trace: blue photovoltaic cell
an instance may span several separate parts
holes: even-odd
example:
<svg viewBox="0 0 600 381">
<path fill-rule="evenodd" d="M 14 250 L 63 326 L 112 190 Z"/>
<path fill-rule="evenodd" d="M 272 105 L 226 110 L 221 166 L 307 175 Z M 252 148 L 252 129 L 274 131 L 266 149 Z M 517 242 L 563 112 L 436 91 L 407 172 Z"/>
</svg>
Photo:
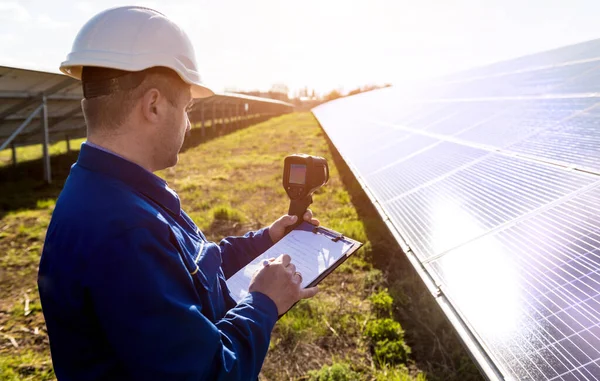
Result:
<svg viewBox="0 0 600 381">
<path fill-rule="evenodd" d="M 365 180 L 377 194 L 379 199 L 386 202 L 416 188 L 450 173 L 459 170 L 464 166 L 489 154 L 489 152 L 452 143 L 442 142 L 427 150 L 406 160 L 367 176 Z"/>
<path fill-rule="evenodd" d="M 401 231 L 405 232 L 407 241 L 413 248 L 416 254 L 423 259 L 441 253 L 467 241 L 491 229 L 534 210 L 591 183 L 594 179 L 590 176 L 574 173 L 519 159 L 497 155 L 493 155 L 452 175 L 393 201 L 384 203 L 392 217 L 397 220 Z"/>
<path fill-rule="evenodd" d="M 366 136 L 360 140 L 355 140 L 353 145 L 351 145 L 347 148 L 353 151 L 353 156 L 357 159 L 362 161 L 364 159 L 368 160 L 368 158 L 374 156 L 374 152 L 385 149 L 398 144 L 403 140 L 407 139 L 412 133 L 391 126 L 387 126 L 386 133 L 375 136 Z"/>
<path fill-rule="evenodd" d="M 455 98 L 466 98 L 497 97 L 521 95 L 534 95 L 556 93 L 560 93 L 560 86 L 566 81 L 576 79 L 584 73 L 596 67 L 599 63 L 594 61 L 541 68 L 534 70 L 518 71 L 470 79 L 455 85 L 453 91 L 447 92 L 445 97 L 451 96 Z"/>
<path fill-rule="evenodd" d="M 323 105 L 313 111 L 338 150 L 381 207 L 382 212 L 421 264 L 417 267 L 428 284 L 432 279 L 442 292 L 435 295 L 488 378 L 512 380 L 600 380 L 600 39 L 461 73 L 416 89 L 385 89 Z"/>
<path fill-rule="evenodd" d="M 344 135 L 344 141 L 340 142 L 339 149 L 346 150 L 359 150 L 371 144 L 378 144 L 382 141 L 387 141 L 390 139 L 397 139 L 399 135 L 406 135 L 408 134 L 390 126 L 383 125 L 370 122 L 365 122 L 357 121 L 354 122 L 355 128 L 346 130 L 344 133 L 340 133 L 340 135 Z M 359 134 L 363 137 L 358 142 L 354 137 Z"/>
<path fill-rule="evenodd" d="M 452 104 L 442 103 L 429 103 L 426 108 L 417 114 L 411 116 L 399 122 L 394 122 L 394 124 L 399 124 L 399 125 L 415 129 L 423 129 L 439 120 L 443 119 L 456 112 L 456 106 Z"/>
<path fill-rule="evenodd" d="M 556 49 L 556 51 L 563 52 L 569 52 L 565 54 L 561 54 L 560 58 L 561 62 L 584 60 L 596 59 L 600 58 L 600 40 L 592 40 L 569 46 Z M 551 58 L 553 58 L 553 62 L 557 62 L 556 56 L 552 55 Z M 553 51 L 548 52 L 552 53 Z"/>
<path fill-rule="evenodd" d="M 514 146 L 507 148 L 513 151 L 523 153 L 537 157 L 559 161 L 574 166 L 585 169 L 591 169 L 600 172 L 600 108 L 596 108 L 570 119 L 528 138 Z"/>
<path fill-rule="evenodd" d="M 599 64 L 596 62 L 582 62 L 584 63 L 570 64 L 559 66 L 555 66 L 528 72 L 521 74 L 512 75 L 506 79 L 513 89 L 519 89 L 519 94 L 540 94 L 557 93 L 563 82 L 571 80 L 596 67 Z M 508 90 L 505 95 L 511 95 Z M 525 93 L 522 89 L 526 89 Z"/>
<path fill-rule="evenodd" d="M 600 61 L 597 60 L 595 68 L 586 72 L 582 73 L 578 76 L 560 85 L 554 92 L 557 93 L 571 94 L 586 93 L 600 93 Z"/>
<path fill-rule="evenodd" d="M 483 237 L 446 254 L 430 264 L 441 280 L 444 290 L 455 303 L 486 344 L 494 348 L 499 361 L 517 380 L 594 380 L 600 378 L 600 186 L 595 188 L 557 206 L 498 232 Z M 474 282 L 483 286 L 479 289 L 471 287 Z"/>
<path fill-rule="evenodd" d="M 579 99 L 562 99 L 522 101 L 521 105 L 482 124 L 457 135 L 456 137 L 477 143 L 502 148 L 520 141 L 539 131 L 555 126 L 561 120 L 582 111 L 596 103 L 596 98 L 583 98 Z"/>
<path fill-rule="evenodd" d="M 332 141 L 339 150 L 349 150 L 360 146 L 362 141 L 371 140 L 376 141 L 387 133 L 395 131 L 394 129 L 388 126 L 356 120 L 345 120 L 344 122 L 337 124 L 338 128 L 331 133 L 330 137 Z M 357 141 L 356 136 L 361 135 L 361 140 Z"/>
<path fill-rule="evenodd" d="M 377 117 L 383 119 L 392 124 L 406 125 L 411 121 L 426 117 L 435 118 L 440 111 L 443 111 L 443 105 L 439 104 L 423 103 L 416 103 L 398 107 L 397 113 L 385 116 L 381 115 L 377 115 Z"/>
<path fill-rule="evenodd" d="M 485 77 L 502 73 L 508 73 L 518 71 L 529 70 L 581 60 L 600 59 L 600 39 L 583 43 L 523 57 L 507 61 L 495 63 L 491 65 L 462 72 L 450 75 L 443 78 L 449 80 L 462 80 L 472 77 Z"/>
<path fill-rule="evenodd" d="M 362 152 L 367 152 L 371 155 L 363 159 L 353 161 L 354 165 L 363 173 L 367 175 L 392 165 L 431 146 L 439 141 L 435 139 L 425 136 L 413 134 L 399 140 L 394 145 L 381 148 L 377 145 L 373 145 L 369 147 L 364 147 Z M 384 145 L 384 142 L 379 143 Z"/>
<path fill-rule="evenodd" d="M 433 123 L 426 128 L 427 132 L 451 136 L 473 127 L 506 112 L 506 110 L 515 106 L 515 102 L 505 101 L 494 101 L 490 102 L 465 102 L 455 103 L 455 113 Z"/>
</svg>

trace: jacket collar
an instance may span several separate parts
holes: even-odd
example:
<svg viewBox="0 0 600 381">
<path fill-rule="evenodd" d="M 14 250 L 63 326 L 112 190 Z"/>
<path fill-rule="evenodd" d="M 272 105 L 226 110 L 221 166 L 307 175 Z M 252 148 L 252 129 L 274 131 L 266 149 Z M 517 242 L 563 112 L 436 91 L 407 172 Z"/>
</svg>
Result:
<svg viewBox="0 0 600 381">
<path fill-rule="evenodd" d="M 164 180 L 142 167 L 118 155 L 104 149 L 97 148 L 86 143 L 82 143 L 81 149 L 78 160 L 76 164 L 91 171 L 100 173 L 117 179 L 150 198 L 176 215 L 180 215 L 180 201 L 176 192 L 169 188 L 165 180 Z"/>
</svg>

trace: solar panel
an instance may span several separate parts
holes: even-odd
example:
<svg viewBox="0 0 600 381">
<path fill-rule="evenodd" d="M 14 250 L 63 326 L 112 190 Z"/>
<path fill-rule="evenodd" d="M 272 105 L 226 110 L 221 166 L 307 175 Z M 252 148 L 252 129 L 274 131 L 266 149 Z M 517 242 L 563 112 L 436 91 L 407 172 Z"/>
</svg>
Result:
<svg viewBox="0 0 600 381">
<path fill-rule="evenodd" d="M 41 113 L 35 113 L 43 102 L 43 96 L 46 96 L 49 141 L 57 141 L 66 137 L 73 138 L 84 137 L 86 133 L 80 102 L 83 95 L 80 82 L 61 74 L 0 66 L 0 147 L 6 148 L 9 143 L 20 145 L 37 144 L 45 141 Z M 212 97 L 198 100 L 195 109 L 188 114 L 193 122 L 211 118 L 218 113 L 217 117 L 230 119 L 238 115 L 245 115 L 246 111 L 251 115 L 263 114 L 278 115 L 292 110 L 293 105 L 277 100 L 230 93 L 218 93 Z M 201 108 L 202 104 L 210 104 L 211 107 Z M 30 118 L 29 123 L 22 124 Z M 247 111 L 244 106 L 249 106 Z"/>
<path fill-rule="evenodd" d="M 386 89 L 330 102 L 313 110 L 321 125 L 387 221 L 406 252 L 488 378 L 512 380 L 600 380 L 600 39 L 451 75 L 415 89 Z"/>
<path fill-rule="evenodd" d="M 439 120 L 426 128 L 428 132 L 436 133 L 446 135 L 455 135 L 493 119 L 503 114 L 508 109 L 514 107 L 513 102 L 481 102 L 476 105 L 471 102 L 455 103 L 451 106 L 457 110 L 454 113 L 443 119 Z"/>
<path fill-rule="evenodd" d="M 568 165 L 600 172 L 600 108 L 592 108 L 573 117 L 536 134 L 510 147 L 514 151 L 561 162 Z"/>
<path fill-rule="evenodd" d="M 453 251 L 429 264 L 449 293 L 457 296 L 455 302 L 463 311 L 486 344 L 494 348 L 499 364 L 517 379 L 568 379 L 587 380 L 600 378 L 600 224 L 600 187 L 596 186 L 572 199 L 508 228 L 482 237 Z M 471 286 L 474 280 L 486 285 L 482 291 Z M 481 250 L 486 250 L 486 256 L 481 255 Z"/>
</svg>

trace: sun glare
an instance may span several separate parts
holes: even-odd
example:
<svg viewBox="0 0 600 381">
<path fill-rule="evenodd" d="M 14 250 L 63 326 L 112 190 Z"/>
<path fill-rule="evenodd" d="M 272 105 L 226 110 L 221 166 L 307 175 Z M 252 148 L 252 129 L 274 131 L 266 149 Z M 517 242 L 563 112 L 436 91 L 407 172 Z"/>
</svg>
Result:
<svg viewBox="0 0 600 381">
<path fill-rule="evenodd" d="M 443 270 L 443 278 L 451 296 L 457 300 L 463 314 L 469 317 L 469 321 L 483 337 L 499 339 L 517 328 L 520 308 L 519 277 L 504 247 L 491 235 L 464 245 L 443 255 L 437 262 Z M 475 219 L 456 204 L 446 202 L 436 205 L 433 221 L 433 247 L 439 252 L 484 234 L 485 230 L 479 225 Z"/>
</svg>

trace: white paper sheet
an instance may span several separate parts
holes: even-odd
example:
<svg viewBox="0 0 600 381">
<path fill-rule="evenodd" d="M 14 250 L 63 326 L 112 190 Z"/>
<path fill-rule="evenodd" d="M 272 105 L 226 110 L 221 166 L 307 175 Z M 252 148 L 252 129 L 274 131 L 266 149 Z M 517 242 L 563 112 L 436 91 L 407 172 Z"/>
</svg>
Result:
<svg viewBox="0 0 600 381">
<path fill-rule="evenodd" d="M 283 254 L 291 255 L 292 263 L 296 266 L 296 270 L 302 274 L 302 287 L 305 287 L 313 281 L 322 273 L 337 262 L 341 258 L 352 248 L 352 244 L 344 241 L 333 242 L 330 236 L 315 233 L 303 230 L 294 230 L 249 264 L 226 281 L 234 299 L 238 301 L 245 297 L 248 293 L 249 284 L 254 273 L 262 267 L 264 259 L 276 258 Z"/>
</svg>

